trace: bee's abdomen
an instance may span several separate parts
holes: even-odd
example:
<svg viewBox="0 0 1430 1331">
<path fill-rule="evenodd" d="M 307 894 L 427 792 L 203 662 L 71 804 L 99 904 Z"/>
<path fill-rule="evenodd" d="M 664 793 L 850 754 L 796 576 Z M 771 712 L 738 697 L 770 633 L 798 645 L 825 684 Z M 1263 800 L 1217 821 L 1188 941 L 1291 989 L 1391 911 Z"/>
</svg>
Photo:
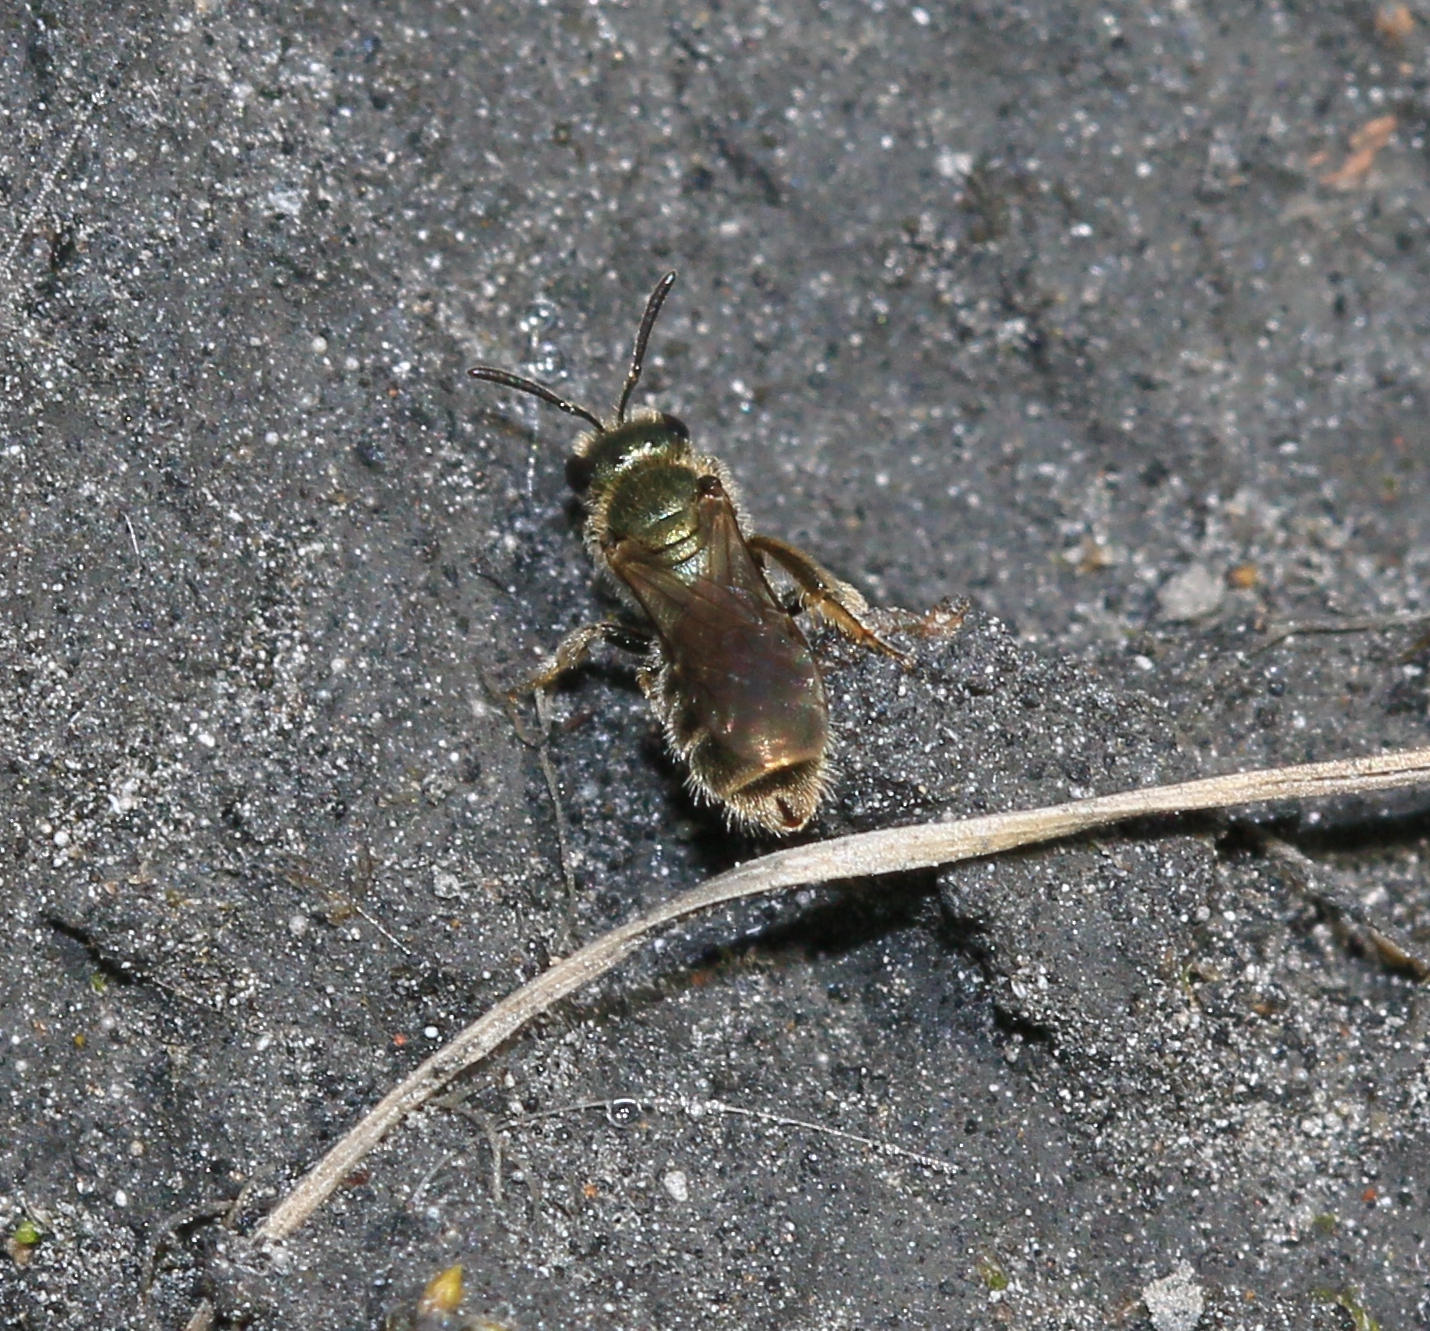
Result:
<svg viewBox="0 0 1430 1331">
<path fill-rule="evenodd" d="M 670 720 L 671 730 L 686 735 L 685 751 L 695 785 L 726 805 L 739 817 L 781 834 L 803 827 L 813 813 L 824 787 L 828 738 L 827 704 L 816 672 L 805 678 L 776 677 L 767 681 L 767 694 L 758 701 L 766 704 L 735 727 L 721 732 L 709 727 L 710 718 L 677 706 Z"/>
</svg>

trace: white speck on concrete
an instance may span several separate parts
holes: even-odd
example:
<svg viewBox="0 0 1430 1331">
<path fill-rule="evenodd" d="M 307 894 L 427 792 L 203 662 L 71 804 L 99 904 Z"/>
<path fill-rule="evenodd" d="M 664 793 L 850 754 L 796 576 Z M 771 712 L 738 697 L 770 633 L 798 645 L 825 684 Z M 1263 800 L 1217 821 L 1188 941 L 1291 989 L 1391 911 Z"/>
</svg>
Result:
<svg viewBox="0 0 1430 1331">
<path fill-rule="evenodd" d="M 279 186 L 270 191 L 266 198 L 267 205 L 276 214 L 295 218 L 301 215 L 307 191 L 294 188 L 287 188 Z"/>
<path fill-rule="evenodd" d="M 1176 622 L 1201 619 L 1215 612 L 1221 606 L 1225 591 L 1224 582 L 1202 563 L 1196 561 L 1161 587 L 1158 597 L 1163 619 Z"/>
<path fill-rule="evenodd" d="M 973 153 L 954 151 L 950 149 L 942 149 L 936 159 L 936 168 L 940 176 L 946 179 L 959 180 L 971 175 L 975 160 Z"/>
<path fill-rule="evenodd" d="M 1197 1282 L 1195 1272 L 1190 1263 L 1182 1262 L 1167 1276 L 1152 1282 L 1142 1290 L 1142 1297 L 1156 1331 L 1194 1331 L 1201 1319 L 1204 1307 L 1203 1289 Z"/>
</svg>

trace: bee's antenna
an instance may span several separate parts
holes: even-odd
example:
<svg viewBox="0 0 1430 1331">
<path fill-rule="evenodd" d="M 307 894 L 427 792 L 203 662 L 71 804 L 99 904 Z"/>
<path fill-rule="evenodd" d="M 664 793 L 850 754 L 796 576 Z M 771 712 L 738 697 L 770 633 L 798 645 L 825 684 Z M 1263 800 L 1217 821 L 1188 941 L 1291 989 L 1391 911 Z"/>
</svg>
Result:
<svg viewBox="0 0 1430 1331">
<path fill-rule="evenodd" d="M 604 431 L 606 427 L 593 413 L 563 398 L 553 390 L 535 381 L 494 366 L 478 365 L 467 371 L 471 377 L 491 382 L 532 395 L 569 414 L 583 419 L 600 431 Z"/>
<path fill-rule="evenodd" d="M 639 329 L 635 343 L 630 367 L 616 413 L 616 425 L 624 423 L 628 402 L 641 376 L 644 358 L 651 332 L 665 300 L 676 280 L 678 274 L 672 270 L 662 278 L 651 293 Z"/>
</svg>

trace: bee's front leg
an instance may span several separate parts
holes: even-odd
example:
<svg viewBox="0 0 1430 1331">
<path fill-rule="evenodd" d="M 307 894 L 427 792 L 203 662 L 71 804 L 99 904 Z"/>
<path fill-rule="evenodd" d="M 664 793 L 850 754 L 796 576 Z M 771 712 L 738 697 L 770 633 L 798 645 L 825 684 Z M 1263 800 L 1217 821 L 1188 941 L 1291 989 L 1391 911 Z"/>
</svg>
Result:
<svg viewBox="0 0 1430 1331">
<path fill-rule="evenodd" d="M 800 549 L 773 537 L 753 535 L 746 540 L 750 549 L 775 561 L 794 580 L 800 591 L 800 606 L 814 617 L 829 622 L 852 641 L 895 658 L 907 666 L 911 658 L 886 641 L 863 621 L 870 608 L 862 595 L 853 587 L 841 580 Z"/>
<path fill-rule="evenodd" d="M 603 640 L 622 650 L 637 654 L 648 654 L 652 634 L 636 626 L 609 621 L 575 629 L 561 640 L 550 665 L 509 691 L 510 698 L 547 689 L 556 683 L 561 676 L 581 664 L 596 641 Z"/>
</svg>

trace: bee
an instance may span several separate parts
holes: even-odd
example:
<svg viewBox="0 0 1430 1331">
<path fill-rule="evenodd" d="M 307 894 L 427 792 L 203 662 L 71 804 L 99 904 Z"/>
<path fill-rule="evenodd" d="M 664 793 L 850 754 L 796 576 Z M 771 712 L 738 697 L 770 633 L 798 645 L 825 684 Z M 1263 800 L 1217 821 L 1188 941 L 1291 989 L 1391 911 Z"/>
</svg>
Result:
<svg viewBox="0 0 1430 1331">
<path fill-rule="evenodd" d="M 723 806 L 732 822 L 779 834 L 795 833 L 810 821 L 830 781 L 828 697 L 818 662 L 794 615 L 801 612 L 832 625 L 857 644 L 906 660 L 867 625 L 865 598 L 804 552 L 776 538 L 751 532 L 726 464 L 693 448 L 687 425 L 670 413 L 627 409 L 640 379 L 650 334 L 677 275 L 671 271 L 658 282 L 646 305 L 615 415 L 605 420 L 545 385 L 495 366 L 477 365 L 470 376 L 533 396 L 589 424 L 566 463 L 567 480 L 586 505 L 585 540 L 589 554 L 636 616 L 635 622 L 610 620 L 576 629 L 560 643 L 551 664 L 513 693 L 542 690 L 579 664 L 598 640 L 646 657 L 637 677 L 696 796 Z M 777 597 L 765 573 L 771 563 L 785 571 L 798 593 L 788 606 Z"/>
</svg>

